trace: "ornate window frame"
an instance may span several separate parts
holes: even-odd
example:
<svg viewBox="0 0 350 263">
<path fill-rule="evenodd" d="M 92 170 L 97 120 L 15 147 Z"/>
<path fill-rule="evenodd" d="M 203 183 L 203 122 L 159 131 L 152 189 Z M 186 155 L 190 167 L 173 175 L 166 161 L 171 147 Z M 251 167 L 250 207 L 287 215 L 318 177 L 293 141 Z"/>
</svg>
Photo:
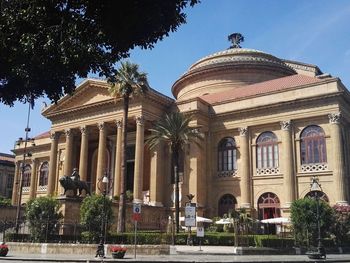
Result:
<svg viewBox="0 0 350 263">
<path fill-rule="evenodd" d="M 221 139 L 218 145 L 217 156 L 217 168 L 218 176 L 221 177 L 232 177 L 236 175 L 237 173 L 237 147 L 234 138 L 230 137 L 226 137 L 222 139 Z"/>
<path fill-rule="evenodd" d="M 257 175 L 263 175 L 278 174 L 280 173 L 279 166 L 279 154 L 278 139 L 274 132 L 268 131 L 264 131 L 266 132 L 261 133 L 256 140 L 256 166 L 257 172 L 256 170 Z"/>
<path fill-rule="evenodd" d="M 327 157 L 326 138 L 323 128 L 317 125 L 310 125 L 305 127 L 300 134 L 300 152 L 301 172 L 317 172 L 328 171 Z"/>
</svg>

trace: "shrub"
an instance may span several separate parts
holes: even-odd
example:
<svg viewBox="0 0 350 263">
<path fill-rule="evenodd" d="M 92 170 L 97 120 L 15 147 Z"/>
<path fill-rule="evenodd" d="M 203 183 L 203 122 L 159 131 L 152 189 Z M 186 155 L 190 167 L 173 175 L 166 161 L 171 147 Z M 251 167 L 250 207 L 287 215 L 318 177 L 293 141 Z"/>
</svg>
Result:
<svg viewBox="0 0 350 263">
<path fill-rule="evenodd" d="M 294 201 L 291 206 L 291 219 L 293 226 L 296 240 L 297 244 L 304 246 L 304 245 L 308 245 L 310 240 L 315 244 L 317 239 L 317 217 L 316 213 L 317 209 L 317 204 L 316 200 L 309 198 L 305 198 Z M 333 212 L 329 205 L 320 199 L 319 204 L 319 210 L 320 222 L 321 236 L 325 237 L 330 228 L 333 223 Z"/>
<path fill-rule="evenodd" d="M 11 206 L 11 199 L 3 198 L 5 197 L 0 196 L 0 206 Z"/>
<path fill-rule="evenodd" d="M 27 204 L 25 214 L 26 218 L 29 223 L 29 228 L 32 240 L 35 242 L 47 241 L 47 237 L 57 232 L 57 228 L 59 221 L 62 217 L 62 215 L 59 211 L 60 205 L 57 199 L 50 197 L 39 197 L 31 200 Z"/>
<path fill-rule="evenodd" d="M 345 245 L 348 241 L 349 243 L 350 222 L 350 206 L 348 205 L 336 205 L 333 207 L 334 215 L 334 223 L 332 226 L 331 230 L 335 237 L 335 241 L 337 245 Z"/>
<path fill-rule="evenodd" d="M 103 219 L 105 223 L 106 222 L 111 222 L 113 216 L 112 213 L 112 202 L 109 198 L 102 195 L 92 195 L 88 196 L 84 199 L 80 208 L 80 219 L 81 223 L 90 234 L 84 233 L 83 240 L 88 242 L 97 241 L 99 237 L 101 230 Z M 106 225 L 109 229 L 110 224 Z"/>
</svg>

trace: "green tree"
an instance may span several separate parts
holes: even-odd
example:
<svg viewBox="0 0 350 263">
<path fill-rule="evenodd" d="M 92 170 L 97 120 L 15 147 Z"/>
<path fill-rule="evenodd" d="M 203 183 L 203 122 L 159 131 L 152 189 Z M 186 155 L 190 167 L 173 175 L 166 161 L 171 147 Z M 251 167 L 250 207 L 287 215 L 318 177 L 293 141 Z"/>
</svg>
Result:
<svg viewBox="0 0 350 263">
<path fill-rule="evenodd" d="M 11 199 L 5 198 L 1 196 L 0 197 L 0 206 L 11 206 Z"/>
<path fill-rule="evenodd" d="M 126 201 L 126 184 L 127 172 L 126 168 L 127 162 L 126 163 L 127 141 L 128 117 L 129 101 L 131 96 L 136 96 L 144 93 L 149 89 L 146 73 L 140 72 L 138 65 L 127 61 L 126 62 L 122 62 L 120 67 L 113 78 L 113 84 L 109 90 L 112 96 L 114 96 L 117 100 L 122 98 L 123 104 L 123 127 L 122 125 L 123 142 L 121 176 L 121 185 L 119 201 L 118 221 L 117 228 L 117 232 L 120 233 L 125 232 Z"/>
<path fill-rule="evenodd" d="M 340 246 L 345 244 L 345 243 L 350 241 L 349 236 L 350 238 L 350 206 L 348 205 L 336 205 L 333 207 L 334 215 L 334 222 L 332 225 L 331 230 L 335 237 L 335 239 L 336 243 Z"/>
<path fill-rule="evenodd" d="M 179 178 L 178 174 L 179 160 L 180 160 L 179 155 L 180 151 L 184 149 L 184 146 L 193 143 L 200 147 L 199 141 L 203 140 L 203 134 L 199 132 L 197 128 L 193 127 L 191 128 L 189 124 L 192 118 L 191 116 L 186 116 L 179 112 L 174 112 L 167 114 L 155 124 L 153 128 L 149 130 L 151 131 L 151 135 L 147 138 L 146 143 L 149 145 L 150 149 L 153 149 L 162 142 L 169 146 L 171 151 L 174 168 L 175 184 L 175 212 L 176 232 L 179 233 Z"/>
<path fill-rule="evenodd" d="M 102 196 L 104 195 L 99 195 L 93 194 L 93 195 L 85 197 L 81 205 L 80 210 L 80 221 L 87 231 L 92 235 L 92 239 L 96 241 L 101 233 L 101 228 L 105 225 L 101 222 L 106 222 L 105 229 L 102 229 L 103 232 L 107 232 L 111 224 L 108 224 L 108 222 L 111 222 L 113 217 L 112 205 L 112 201 L 107 197 Z"/>
<path fill-rule="evenodd" d="M 294 201 L 291 206 L 291 220 L 295 234 L 296 241 L 301 245 L 305 245 L 309 244 L 310 239 L 315 245 L 317 238 L 318 234 L 317 225 L 317 200 L 310 198 L 305 198 Z M 320 200 L 319 203 L 319 212 L 320 222 L 321 236 L 325 237 L 329 230 L 333 222 L 333 212 L 330 206 L 324 201 Z"/>
<path fill-rule="evenodd" d="M 25 215 L 26 219 L 29 224 L 29 228 L 33 241 L 40 242 L 47 240 L 48 237 L 53 234 L 57 231 L 57 225 L 62 217 L 60 210 L 59 212 L 60 206 L 58 200 L 53 197 L 37 197 L 39 198 L 32 199 L 28 201 L 26 206 Z"/>
<path fill-rule="evenodd" d="M 177 30 L 180 25 L 186 23 L 186 16 L 184 12 L 186 7 L 195 5 L 199 0 L 154 0 L 150 1 L 128 0 L 124 1 L 102 0 L 2 0 L 0 4 L 0 102 L 11 105 L 18 99 L 24 101 L 46 95 L 53 101 L 57 101 L 61 96 L 74 90 L 76 77 L 86 77 L 89 72 L 96 73 L 107 78 L 113 77 L 115 70 L 114 64 L 121 59 L 129 56 L 129 50 L 138 46 L 145 49 L 153 47 L 155 43 Z"/>
</svg>

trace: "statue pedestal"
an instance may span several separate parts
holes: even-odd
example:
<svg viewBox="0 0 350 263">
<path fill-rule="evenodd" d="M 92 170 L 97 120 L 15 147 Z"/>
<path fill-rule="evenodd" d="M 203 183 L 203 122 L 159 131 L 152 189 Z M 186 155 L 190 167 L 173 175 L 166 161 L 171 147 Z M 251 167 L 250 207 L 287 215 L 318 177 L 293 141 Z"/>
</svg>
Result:
<svg viewBox="0 0 350 263">
<path fill-rule="evenodd" d="M 79 197 L 75 197 L 61 196 L 56 199 L 60 202 L 61 206 L 60 210 L 63 216 L 62 226 L 61 227 L 59 231 L 59 234 L 64 235 L 74 235 L 79 233 L 76 233 L 76 227 L 77 225 L 80 221 L 80 207 L 82 200 L 83 199 Z"/>
</svg>

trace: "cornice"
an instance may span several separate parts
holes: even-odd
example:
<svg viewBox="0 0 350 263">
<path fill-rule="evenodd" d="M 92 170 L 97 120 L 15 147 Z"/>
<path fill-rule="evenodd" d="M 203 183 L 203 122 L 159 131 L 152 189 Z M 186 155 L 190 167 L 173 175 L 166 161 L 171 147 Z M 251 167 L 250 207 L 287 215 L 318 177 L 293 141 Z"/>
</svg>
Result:
<svg viewBox="0 0 350 263">
<path fill-rule="evenodd" d="M 237 73 L 250 71 L 253 68 L 257 70 L 261 70 L 265 69 L 268 70 L 272 70 L 276 73 L 284 73 L 285 77 L 288 69 L 276 67 L 277 64 L 273 63 L 257 64 L 255 60 L 250 62 L 248 61 L 243 64 L 238 63 L 236 64 L 230 64 L 216 65 L 215 67 L 211 67 L 205 68 L 207 67 L 200 68 L 187 72 L 180 77 L 173 85 L 171 90 L 174 96 L 177 97 L 179 92 L 183 87 L 184 83 L 191 80 L 196 80 L 196 76 L 199 79 L 204 75 L 212 76 L 213 75 L 215 76 L 217 72 L 223 73 L 232 71 L 234 69 Z M 289 75 L 297 74 L 294 70 L 290 68 Z"/>
<path fill-rule="evenodd" d="M 329 78 L 331 79 L 326 79 L 322 81 L 315 83 L 306 84 L 293 87 L 287 88 L 280 90 L 271 91 L 263 93 L 255 94 L 243 97 L 238 98 L 234 98 L 229 100 L 220 101 L 210 104 L 211 106 L 215 106 L 229 103 L 237 101 L 240 101 L 253 98 L 266 96 L 267 95 L 271 95 L 288 91 L 296 90 L 298 89 L 311 87 L 315 86 L 319 86 L 325 84 L 327 84 L 333 82 L 337 82 L 338 79 L 336 78 Z M 323 93 L 322 96 L 325 96 Z"/>
</svg>

